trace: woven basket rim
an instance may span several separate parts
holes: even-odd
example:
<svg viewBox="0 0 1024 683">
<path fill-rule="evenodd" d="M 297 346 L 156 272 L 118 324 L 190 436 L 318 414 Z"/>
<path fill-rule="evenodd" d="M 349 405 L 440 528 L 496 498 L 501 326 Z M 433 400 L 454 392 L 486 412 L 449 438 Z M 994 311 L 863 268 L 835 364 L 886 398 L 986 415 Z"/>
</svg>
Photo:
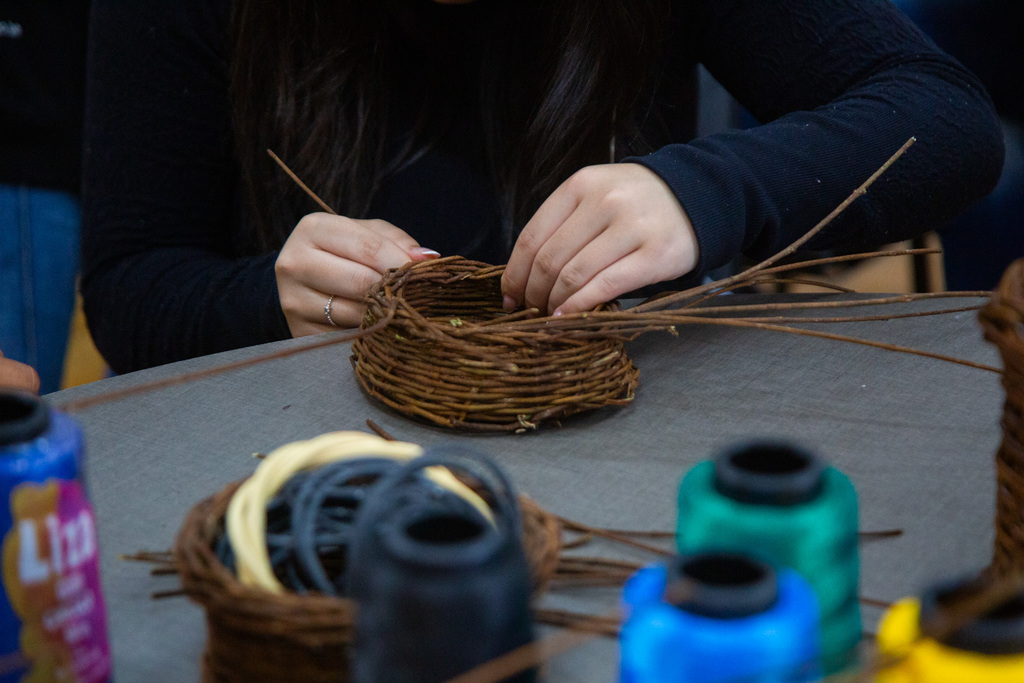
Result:
<svg viewBox="0 0 1024 683">
<path fill-rule="evenodd" d="M 639 373 L 625 350 L 624 341 L 613 332 L 604 335 L 605 324 L 594 318 L 595 337 L 585 339 L 542 321 L 560 319 L 531 317 L 525 312 L 506 314 L 502 308 L 500 291 L 496 282 L 505 269 L 456 256 L 419 262 L 390 270 L 366 296 L 367 312 L 362 325 L 363 335 L 353 341 L 351 358 L 359 384 L 368 396 L 411 418 L 437 426 L 480 432 L 525 432 L 545 423 L 607 406 L 626 405 L 634 399 Z M 623 315 L 617 302 L 610 302 L 593 311 L 594 315 Z M 491 281 L 484 287 L 452 288 L 453 283 Z"/>
<path fill-rule="evenodd" d="M 420 331 L 426 337 L 442 336 L 468 343 L 478 337 L 483 337 L 482 343 L 491 346 L 502 343 L 488 329 L 490 322 L 502 322 L 503 335 L 515 339 L 517 335 L 516 327 L 523 326 L 523 332 L 530 335 L 532 344 L 569 341 L 565 334 L 555 329 L 537 329 L 537 323 L 555 317 L 539 315 L 503 323 L 507 314 L 497 306 L 494 312 L 495 318 L 484 324 L 447 315 L 427 316 L 409 303 L 404 295 L 416 287 L 458 282 L 487 281 L 499 279 L 505 271 L 505 265 L 493 265 L 459 256 L 451 256 L 439 259 L 415 262 L 387 271 L 376 287 L 368 293 L 365 302 L 383 311 L 395 309 L 395 316 L 388 326 Z M 622 311 L 619 302 L 615 300 L 600 304 L 591 313 L 616 313 Z M 370 321 L 369 317 L 364 323 L 365 328 Z M 580 341 L 574 340 L 572 345 L 578 345 Z"/>
</svg>

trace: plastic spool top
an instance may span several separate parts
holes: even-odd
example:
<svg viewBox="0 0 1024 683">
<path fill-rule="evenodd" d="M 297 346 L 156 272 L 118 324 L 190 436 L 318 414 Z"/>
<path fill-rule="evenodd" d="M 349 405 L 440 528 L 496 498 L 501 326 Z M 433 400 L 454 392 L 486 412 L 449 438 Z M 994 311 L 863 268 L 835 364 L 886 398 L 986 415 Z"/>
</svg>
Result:
<svg viewBox="0 0 1024 683">
<path fill-rule="evenodd" d="M 715 459 L 715 486 L 721 494 L 745 503 L 784 506 L 801 504 L 816 498 L 822 492 L 824 479 L 824 466 L 818 458 L 807 452 L 789 445 L 772 443 L 764 443 L 739 447 L 725 452 Z"/>
<path fill-rule="evenodd" d="M 32 440 L 46 432 L 50 424 L 49 410 L 43 401 L 33 395 L 24 392 L 0 390 L 0 448 Z"/>
<path fill-rule="evenodd" d="M 708 553 L 685 557 L 676 557 L 668 568 L 668 584 L 666 592 L 671 603 L 687 612 L 720 619 L 742 618 L 765 612 L 776 603 L 778 592 L 776 572 L 767 564 L 742 555 L 729 553 Z"/>
<path fill-rule="evenodd" d="M 1024 590 L 986 613 L 970 621 L 941 640 L 943 644 L 960 650 L 986 655 L 1024 655 Z M 923 625 L 960 601 L 982 593 L 984 588 L 976 583 L 961 581 L 938 586 L 924 593 L 921 599 L 920 621 Z"/>
</svg>

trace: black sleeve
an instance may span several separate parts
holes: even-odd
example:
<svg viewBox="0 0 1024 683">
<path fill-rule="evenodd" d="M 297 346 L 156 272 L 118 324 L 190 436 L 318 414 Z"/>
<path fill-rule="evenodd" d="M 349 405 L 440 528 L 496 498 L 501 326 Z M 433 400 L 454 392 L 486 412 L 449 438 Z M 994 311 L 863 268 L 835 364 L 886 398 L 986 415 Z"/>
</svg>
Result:
<svg viewBox="0 0 1024 683">
<path fill-rule="evenodd" d="M 638 159 L 667 182 L 690 217 L 699 238 L 701 271 L 721 266 L 742 252 L 758 260 L 780 250 L 810 229 L 866 179 L 912 135 L 918 142 L 811 245 L 852 250 L 898 241 L 938 227 L 993 188 L 1004 160 L 1001 134 L 990 100 L 977 79 L 923 36 L 888 0 L 698 0 L 676 5 L 682 9 L 678 49 L 689 50 L 764 125 L 671 145 Z"/>
<path fill-rule="evenodd" d="M 1024 3 L 1019 0 L 904 0 L 900 4 L 914 21 L 943 49 L 950 53 L 977 75 L 991 96 L 999 114 L 1018 123 L 1024 123 L 1024 49 Z"/>
<path fill-rule="evenodd" d="M 276 254 L 241 256 L 235 239 L 237 170 L 233 157 L 227 70 L 227 24 L 230 11 L 229 0 L 95 0 L 92 5 L 88 64 L 83 191 L 82 295 L 90 330 L 101 353 L 116 372 L 125 372 L 181 359 L 284 338 L 290 335 L 279 303 L 273 267 Z"/>
</svg>

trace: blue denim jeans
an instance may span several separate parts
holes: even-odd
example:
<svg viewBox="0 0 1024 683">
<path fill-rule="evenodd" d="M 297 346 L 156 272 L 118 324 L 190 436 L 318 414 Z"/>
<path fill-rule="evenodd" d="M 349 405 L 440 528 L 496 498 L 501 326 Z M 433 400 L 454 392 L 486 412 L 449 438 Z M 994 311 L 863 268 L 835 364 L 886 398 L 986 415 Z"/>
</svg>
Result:
<svg viewBox="0 0 1024 683">
<path fill-rule="evenodd" d="M 74 302 L 75 280 L 79 263 L 79 246 L 80 208 L 77 198 L 65 192 L 0 184 L 0 348 L 5 356 L 29 364 L 37 370 L 41 381 L 41 394 L 59 389 Z"/>
</svg>

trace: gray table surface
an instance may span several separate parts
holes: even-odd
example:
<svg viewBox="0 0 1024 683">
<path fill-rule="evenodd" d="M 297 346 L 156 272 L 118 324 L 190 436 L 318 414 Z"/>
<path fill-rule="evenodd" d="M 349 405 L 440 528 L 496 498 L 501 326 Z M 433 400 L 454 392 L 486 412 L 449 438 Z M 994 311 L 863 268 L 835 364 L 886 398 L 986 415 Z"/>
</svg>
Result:
<svg viewBox="0 0 1024 683">
<path fill-rule="evenodd" d="M 997 374 L 938 361 L 837 342 L 762 331 L 688 325 L 675 337 L 657 332 L 630 343 L 630 353 L 642 372 L 636 399 L 629 407 L 607 409 L 522 436 L 465 436 L 410 422 L 370 401 L 359 389 L 348 359 L 348 345 L 328 347 L 76 412 L 86 432 L 90 491 L 98 514 L 103 576 L 118 681 L 197 681 L 205 633 L 202 611 L 182 597 L 153 601 L 150 592 L 175 587 L 175 577 L 151 577 L 145 566 L 116 559 L 120 553 L 168 548 L 188 508 L 229 482 L 249 475 L 257 464 L 251 454 L 330 431 L 361 429 L 370 417 L 396 437 L 425 445 L 456 438 L 492 455 L 507 469 L 517 486 L 549 510 L 589 524 L 608 527 L 671 530 L 674 526 L 677 487 L 684 472 L 724 447 L 756 437 L 782 437 L 816 451 L 851 477 L 859 491 L 861 529 L 905 529 L 902 538 L 862 544 L 862 595 L 889 601 L 915 592 L 932 580 L 978 569 L 989 561 L 994 532 L 994 464 L 1003 394 Z M 975 312 L 890 321 L 833 325 L 827 329 L 999 365 L 995 349 L 983 341 Z M 270 348 L 309 344 L 309 340 L 294 340 L 181 362 L 49 395 L 52 405 L 265 352 Z M 546 680 L 588 683 L 616 680 L 617 649 L 614 640 L 597 640 L 552 661 Z M 578 590 L 554 600 L 560 606 L 603 614 L 615 606 L 615 592 Z M 936 309 L 942 301 L 900 305 L 899 310 Z M 865 607 L 865 628 L 872 631 L 881 612 Z"/>
</svg>

